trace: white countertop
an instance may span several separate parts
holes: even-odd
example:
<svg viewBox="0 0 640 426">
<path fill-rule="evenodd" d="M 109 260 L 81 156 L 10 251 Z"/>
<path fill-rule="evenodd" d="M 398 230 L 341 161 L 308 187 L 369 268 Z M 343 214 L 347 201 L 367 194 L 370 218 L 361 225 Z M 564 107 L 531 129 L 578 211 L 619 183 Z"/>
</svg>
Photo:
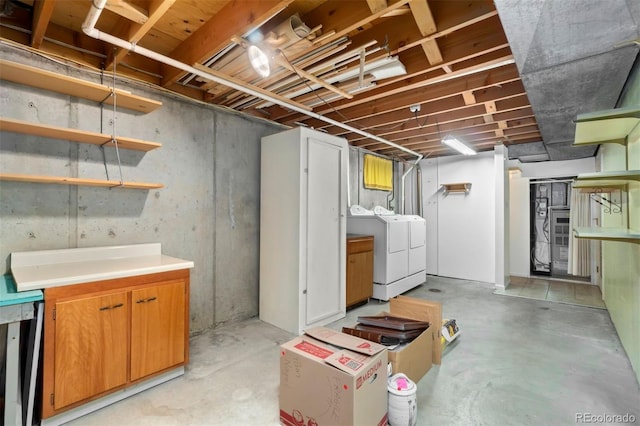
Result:
<svg viewBox="0 0 640 426">
<path fill-rule="evenodd" d="M 194 262 L 167 256 L 162 254 L 160 243 L 54 250 L 11 253 L 11 269 L 18 291 L 32 290 L 118 278 L 193 268 Z"/>
</svg>

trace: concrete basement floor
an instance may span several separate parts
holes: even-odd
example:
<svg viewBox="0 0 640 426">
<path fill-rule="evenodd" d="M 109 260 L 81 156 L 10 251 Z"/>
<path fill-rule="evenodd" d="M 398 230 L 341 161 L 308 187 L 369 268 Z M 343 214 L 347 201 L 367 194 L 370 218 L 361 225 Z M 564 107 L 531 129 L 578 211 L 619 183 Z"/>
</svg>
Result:
<svg viewBox="0 0 640 426">
<path fill-rule="evenodd" d="M 427 282 L 405 295 L 442 302 L 444 318 L 456 318 L 462 332 L 456 342 L 446 348 L 441 366 L 434 366 L 418 384 L 418 425 L 507 425 L 576 424 L 576 413 L 590 413 L 594 415 L 632 415 L 640 423 L 640 388 L 606 310 L 537 300 L 494 295 L 491 284 L 429 276 Z M 69 423 L 74 425 L 278 425 L 279 345 L 294 336 L 256 318 L 220 327 L 191 339 L 191 361 L 185 375 Z M 388 304 L 372 301 L 367 305 L 349 311 L 346 318 L 329 326 L 336 329 L 354 323 L 357 316 L 376 313 L 387 308 Z"/>
</svg>

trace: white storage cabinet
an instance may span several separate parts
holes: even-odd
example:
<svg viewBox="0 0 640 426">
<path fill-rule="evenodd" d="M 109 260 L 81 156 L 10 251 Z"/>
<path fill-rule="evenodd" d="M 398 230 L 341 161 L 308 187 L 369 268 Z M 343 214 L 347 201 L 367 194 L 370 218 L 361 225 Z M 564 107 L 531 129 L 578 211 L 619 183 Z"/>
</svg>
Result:
<svg viewBox="0 0 640 426">
<path fill-rule="evenodd" d="M 324 325 L 345 316 L 346 274 L 346 223 L 348 148 L 346 140 L 306 128 L 296 128 L 262 138 L 261 153 L 260 277 L 260 319 L 292 333 L 301 334 L 307 327 Z"/>
</svg>

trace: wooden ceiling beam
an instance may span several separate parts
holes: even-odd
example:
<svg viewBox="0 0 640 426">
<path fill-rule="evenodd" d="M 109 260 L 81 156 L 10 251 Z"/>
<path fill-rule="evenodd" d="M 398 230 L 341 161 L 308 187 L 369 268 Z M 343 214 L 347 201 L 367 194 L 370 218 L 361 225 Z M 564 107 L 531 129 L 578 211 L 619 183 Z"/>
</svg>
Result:
<svg viewBox="0 0 640 426">
<path fill-rule="evenodd" d="M 471 118 L 484 122 L 483 117 L 486 113 L 485 104 L 480 104 L 469 106 L 464 105 L 462 100 L 457 95 L 444 100 L 424 104 L 418 117 L 412 117 L 409 112 L 400 110 L 370 118 L 351 122 L 354 126 L 391 140 L 397 139 L 394 135 L 401 135 L 419 127 L 424 128 L 436 125 L 442 126 L 447 123 L 457 122 Z M 520 81 L 509 84 L 511 91 L 501 94 L 497 91 L 495 101 L 499 106 L 499 111 L 509 111 L 516 110 L 530 106 Z M 334 135 L 346 137 L 349 141 L 353 142 L 365 139 L 363 136 L 348 133 L 332 125 L 323 129 Z M 513 114 L 511 118 L 518 118 L 531 116 L 530 107 L 519 115 Z M 521 90 L 520 95 L 516 93 L 519 85 Z"/>
<path fill-rule="evenodd" d="M 164 15 L 175 2 L 177 0 L 152 0 L 149 5 L 147 18 L 145 22 L 135 22 L 131 23 L 121 30 L 117 32 L 116 36 L 120 38 L 125 39 L 132 43 L 138 43 L 153 27 Z M 123 49 L 117 49 L 115 54 L 110 56 L 110 57 L 106 64 L 105 68 L 109 70 L 113 68 L 113 64 L 121 61 L 129 52 Z"/>
<path fill-rule="evenodd" d="M 475 74 L 463 78 L 442 82 L 408 91 L 403 91 L 383 97 L 355 107 L 342 109 L 339 113 L 328 108 L 325 115 L 336 120 L 351 122 L 359 119 L 387 113 L 393 110 L 408 108 L 410 105 L 436 101 L 455 95 L 459 95 L 465 91 L 485 88 L 499 84 L 504 84 L 519 80 L 519 74 L 514 64 Z M 314 120 L 306 120 L 308 124 Z"/>
<path fill-rule="evenodd" d="M 245 86 L 250 89 L 256 92 L 264 94 L 272 97 L 284 102 L 288 102 L 294 105 L 299 108 L 306 110 L 311 110 L 304 105 L 279 96 L 263 89 L 257 86 L 252 85 L 234 77 L 212 69 L 203 65 L 195 64 L 194 67 L 199 70 L 217 77 L 227 80 L 236 84 Z"/>
<path fill-rule="evenodd" d="M 387 2 L 387 0 L 367 0 L 367 3 L 372 14 L 378 13 L 379 12 L 387 8 L 388 7 Z"/>
<path fill-rule="evenodd" d="M 46 38 L 43 38 L 39 50 L 47 54 L 58 56 L 95 69 L 99 70 L 106 57 L 104 50 L 105 45 L 102 42 L 67 28 L 58 25 L 53 22 L 49 22 L 46 29 Z M 3 28 L 2 33 L 3 37 L 9 38 L 9 29 Z M 27 40 L 26 45 L 30 45 L 30 40 Z M 53 42 L 52 40 L 58 41 L 58 43 Z M 96 52 L 93 54 L 88 52 Z"/>
<path fill-rule="evenodd" d="M 203 62 L 230 44 L 231 37 L 244 34 L 254 28 L 258 27 L 289 5 L 294 0 L 236 0 L 228 3 L 217 13 L 168 55 L 177 61 L 191 65 Z M 163 80 L 162 85 L 166 87 L 181 78 L 186 72 L 163 64 L 162 69 Z"/>
<path fill-rule="evenodd" d="M 386 136 L 385 139 L 404 146 L 411 149 L 414 145 L 423 143 L 425 139 L 439 139 L 443 136 L 450 133 L 464 138 L 472 135 L 495 132 L 498 128 L 497 123 L 484 123 L 481 117 L 476 117 L 472 118 L 465 118 L 464 120 L 447 122 L 437 125 L 407 131 L 392 137 Z M 364 139 L 354 142 L 350 141 L 350 145 L 370 149 L 380 149 L 379 142 L 368 139 Z M 532 129 L 530 126 L 521 125 L 520 127 L 528 127 L 527 131 Z M 521 132 L 515 132 L 516 126 L 512 130 L 515 134 Z"/>
<path fill-rule="evenodd" d="M 474 105 L 451 111 L 439 112 L 430 116 L 431 121 L 423 121 L 421 126 L 417 124 L 415 120 L 406 120 L 407 125 L 403 128 L 391 129 L 385 132 L 384 127 L 366 129 L 370 132 L 392 141 L 400 142 L 404 137 L 419 137 L 435 130 L 436 132 L 453 131 L 459 128 L 487 124 L 493 129 L 497 128 L 497 123 L 485 123 L 483 117 L 485 110 L 483 105 Z M 514 119 L 509 122 L 510 127 L 529 125 L 533 124 L 530 120 L 536 121 L 530 114 L 528 103 L 526 97 L 522 96 L 502 101 L 497 101 L 506 111 L 513 112 Z M 348 141 L 356 146 L 374 145 L 376 143 L 358 135 L 346 135 Z"/>
<path fill-rule="evenodd" d="M 534 117 L 534 112 L 527 101 L 525 106 L 521 108 L 516 108 L 503 112 L 499 112 L 493 115 L 496 121 L 507 120 L 516 120 L 522 117 Z"/>
<path fill-rule="evenodd" d="M 429 6 L 426 0 L 411 0 L 409 4 L 412 14 L 422 36 L 425 37 L 437 33 L 437 27 Z M 443 62 L 443 58 L 439 48 L 435 37 L 433 38 L 427 39 L 421 43 L 424 52 L 430 64 L 433 65 Z"/>
<path fill-rule="evenodd" d="M 483 105 L 477 105 L 466 108 L 450 110 L 438 111 L 428 116 L 419 116 L 418 120 L 424 128 L 436 125 L 441 130 L 451 131 L 458 127 L 466 127 L 472 125 L 480 125 L 485 123 L 482 117 L 484 110 Z M 522 99 L 504 105 L 507 110 L 495 114 L 505 117 L 507 126 L 511 128 L 535 123 L 535 118 L 528 103 Z M 364 127 L 363 129 L 382 137 L 388 138 L 393 137 L 389 135 L 399 134 L 419 127 L 414 123 L 415 119 L 408 118 L 405 116 L 399 123 L 409 123 L 405 126 L 398 126 L 398 123 L 381 123 L 376 127 Z M 347 138 L 348 141 L 356 145 L 361 141 L 366 140 L 366 137 L 351 133 L 330 133 Z"/>
<path fill-rule="evenodd" d="M 314 111 L 321 114 L 335 114 L 335 110 L 348 111 L 342 115 L 361 117 L 374 114 L 378 111 L 388 111 L 388 108 L 394 109 L 418 103 L 428 102 L 434 99 L 431 93 L 441 93 L 437 88 L 452 89 L 456 92 L 446 92 L 442 97 L 487 87 L 492 85 L 505 83 L 519 79 L 519 75 L 515 65 L 498 66 L 490 71 L 473 72 L 474 69 L 479 69 L 488 63 L 481 63 L 467 69 L 462 69 L 453 74 L 442 73 L 431 78 L 403 81 L 391 86 L 377 87 L 357 95 L 350 101 L 342 101 L 332 102 L 330 106 L 322 105 Z M 286 122 L 306 120 L 294 114 L 295 119 L 286 118 Z M 497 64 L 503 63 L 509 57 L 497 59 L 489 62 Z M 402 99 L 411 99 L 409 104 L 403 103 Z M 401 102 L 395 106 L 390 106 L 389 102 Z M 468 87 L 465 86 L 466 82 L 471 82 Z M 349 111 L 358 111 L 353 113 Z"/>
<path fill-rule="evenodd" d="M 468 20 L 462 22 L 453 26 L 432 34 L 423 34 L 423 37 L 404 44 L 391 52 L 393 54 L 397 54 L 410 49 L 419 45 L 424 45 L 425 43 L 434 42 L 439 38 L 444 37 L 455 32 L 467 27 L 489 19 L 490 18 L 497 16 L 497 11 L 494 10 Z"/>
<path fill-rule="evenodd" d="M 106 9 L 123 17 L 131 21 L 135 22 L 139 24 L 143 24 L 148 21 L 149 17 L 149 12 L 146 10 L 136 5 L 125 0 L 108 0 L 105 6 Z"/>
<path fill-rule="evenodd" d="M 419 134 L 409 134 L 404 138 L 395 140 L 395 143 L 401 144 L 406 147 L 412 149 L 409 147 L 424 144 L 425 142 L 439 140 L 446 135 L 453 133 L 457 136 L 462 137 L 473 134 L 485 134 L 495 132 L 495 126 L 490 124 L 479 124 L 481 125 L 469 126 L 462 129 L 458 128 L 446 129 L 442 128 L 440 132 L 433 130 Z M 371 150 L 389 149 L 388 145 L 387 145 L 377 142 L 358 145 L 353 145 L 360 147 L 364 147 Z"/>
<path fill-rule="evenodd" d="M 408 138 L 424 137 L 430 134 L 443 134 L 453 132 L 457 133 L 467 128 L 476 127 L 480 127 L 489 130 L 496 130 L 498 127 L 497 123 L 485 123 L 481 116 L 477 114 L 474 116 L 472 111 L 465 111 L 464 115 L 459 114 L 459 111 L 439 114 L 442 121 L 431 122 L 431 124 L 420 127 L 414 125 L 401 131 L 386 134 L 373 131 L 372 133 L 393 142 L 399 143 Z M 363 137 L 351 137 L 347 136 L 348 141 L 355 146 L 360 147 L 374 145 L 378 142 L 368 140 Z M 512 128 L 535 124 L 535 119 L 529 117 L 528 121 L 515 120 Z"/>
<path fill-rule="evenodd" d="M 539 141 L 541 136 L 537 133 L 524 133 L 513 139 L 509 138 L 498 137 L 492 132 L 485 134 L 467 137 L 464 141 L 473 148 L 479 151 L 492 149 L 495 145 L 504 143 L 508 145 L 513 144 Z M 430 153 L 430 155 L 439 155 L 444 152 L 451 151 L 452 155 L 456 153 L 437 139 L 413 144 L 399 144 L 420 153 Z M 380 148 L 367 148 L 370 150 L 379 154 L 388 155 L 394 152 L 394 148 L 390 148 L 386 145 L 380 145 Z"/>
<path fill-rule="evenodd" d="M 506 38 L 500 28 L 500 20 L 492 18 L 483 25 L 477 24 L 459 34 L 455 33 L 445 39 L 441 45 L 446 64 L 452 65 L 458 70 L 483 63 L 483 55 L 495 59 L 499 51 L 502 56 L 511 55 Z M 420 66 L 419 62 L 406 64 L 408 71 L 414 69 L 413 73 L 394 79 L 388 79 L 378 83 L 377 88 L 356 95 L 352 101 L 338 101 L 332 103 L 332 107 L 339 110 L 360 103 L 367 103 L 376 96 L 384 97 L 386 89 L 407 87 L 408 91 L 412 83 L 425 80 L 424 75 L 428 74 L 432 76 L 445 75 L 440 66 L 428 67 Z M 269 110 L 270 117 L 277 121 L 287 118 L 291 121 L 305 120 L 303 116 L 276 107 Z M 365 40 L 360 36 L 355 36 L 354 45 Z M 376 36 L 368 31 L 366 35 Z M 319 113 L 325 113 L 325 110 L 318 110 Z"/>
<path fill-rule="evenodd" d="M 353 121 L 353 125 L 381 136 L 403 131 L 419 126 L 418 123 L 424 123 L 423 126 L 436 124 L 436 120 L 440 123 L 444 121 L 444 114 L 449 113 L 455 116 L 454 120 L 458 120 L 477 115 L 482 109 L 478 106 L 466 106 L 461 98 L 456 96 L 454 96 L 435 102 L 430 102 L 422 105 L 420 113 L 416 116 L 412 115 L 408 109 L 401 109 L 377 116 L 373 117 L 368 117 Z M 351 140 L 357 140 L 364 139 L 364 137 L 356 134 L 350 136 Z M 337 131 L 338 135 L 343 136 L 347 134 L 342 131 Z M 330 131 L 337 128 L 330 127 L 324 130 Z"/>
<path fill-rule="evenodd" d="M 34 3 L 34 7 L 31 38 L 31 47 L 38 49 L 41 47 L 47 27 L 49 24 L 57 0 L 36 0 Z"/>
<path fill-rule="evenodd" d="M 507 137 L 515 136 L 524 134 L 529 133 L 539 133 L 539 129 L 537 125 L 538 124 L 534 124 L 526 126 L 520 126 L 504 130 L 504 135 Z"/>
<path fill-rule="evenodd" d="M 385 15 L 392 13 L 396 10 L 404 7 L 410 0 L 397 0 L 392 2 L 385 8 L 372 13 L 366 2 L 357 1 L 329 0 L 303 16 L 302 19 L 308 26 L 313 27 L 321 25 L 324 32 L 334 32 L 330 37 L 324 37 L 314 42 L 315 45 L 322 46 L 347 35 L 352 35 L 367 28 L 370 28 L 372 23 Z"/>
<path fill-rule="evenodd" d="M 473 91 L 466 91 L 462 93 L 463 98 L 466 105 L 472 105 L 476 103 L 476 99 L 473 93 Z"/>
</svg>

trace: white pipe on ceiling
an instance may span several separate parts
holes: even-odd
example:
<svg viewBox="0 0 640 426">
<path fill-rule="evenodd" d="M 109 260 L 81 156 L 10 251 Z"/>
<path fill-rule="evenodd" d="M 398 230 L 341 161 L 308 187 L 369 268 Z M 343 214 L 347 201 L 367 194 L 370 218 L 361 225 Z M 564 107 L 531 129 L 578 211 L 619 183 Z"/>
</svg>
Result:
<svg viewBox="0 0 640 426">
<path fill-rule="evenodd" d="M 94 28 L 108 0 L 94 0 L 81 28 L 85 34 L 95 39 L 101 40 L 122 48 L 187 72 L 257 97 L 327 123 L 385 144 L 417 157 L 416 163 L 422 159 L 423 155 L 380 137 L 308 110 L 299 107 L 272 96 L 254 90 L 250 87 L 242 85 L 208 73 L 138 45 L 103 32 Z"/>
</svg>

